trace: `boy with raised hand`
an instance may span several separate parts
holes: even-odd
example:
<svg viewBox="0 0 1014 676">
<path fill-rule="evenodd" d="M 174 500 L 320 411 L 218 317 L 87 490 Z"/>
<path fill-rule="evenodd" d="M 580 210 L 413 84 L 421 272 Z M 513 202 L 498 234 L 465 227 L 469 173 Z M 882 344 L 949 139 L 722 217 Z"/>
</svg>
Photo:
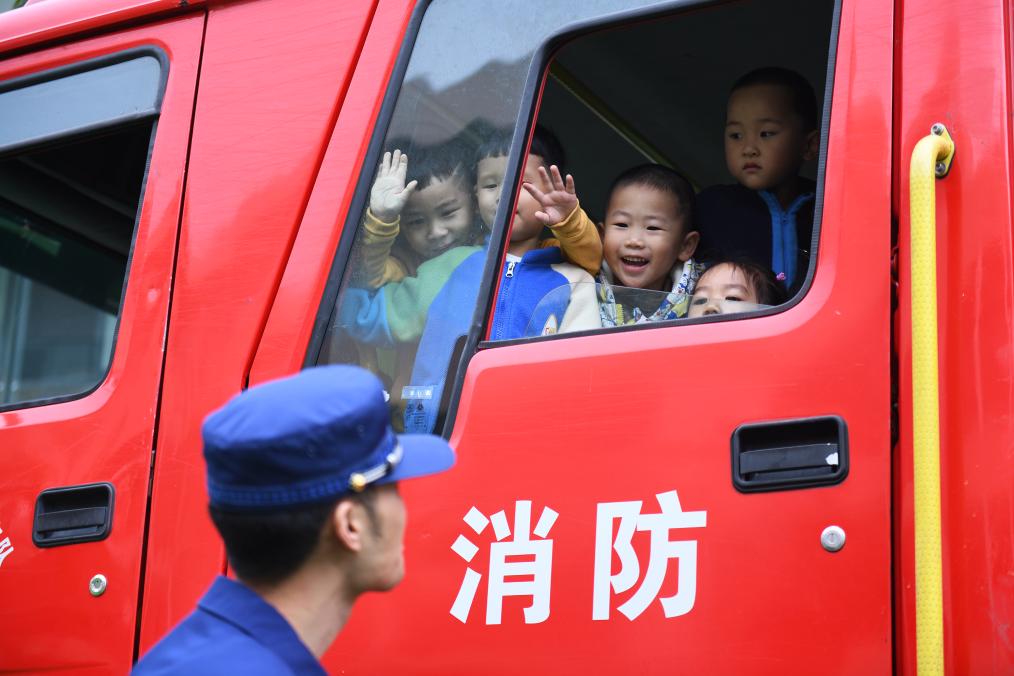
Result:
<svg viewBox="0 0 1014 676">
<path fill-rule="evenodd" d="M 819 143 L 817 103 L 812 87 L 803 76 L 787 69 L 768 67 L 747 73 L 734 83 L 728 102 L 725 136 L 726 167 L 739 183 L 708 188 L 698 196 L 698 220 L 704 259 L 744 257 L 771 268 L 792 294 L 802 286 L 808 264 L 813 222 L 814 182 L 798 174 L 805 162 L 817 157 Z"/>
<path fill-rule="evenodd" d="M 470 194 L 470 173 L 461 143 L 453 140 L 437 147 L 421 149 L 412 163 L 398 148 L 384 154 L 370 192 L 370 202 L 363 221 L 363 229 L 356 261 L 356 279 L 371 290 L 416 274 L 419 266 L 457 246 L 481 243 L 482 236 L 475 222 L 474 203 Z M 413 179 L 406 184 L 407 175 Z"/>
<path fill-rule="evenodd" d="M 565 183 L 558 168 L 564 161 L 564 152 L 554 134 L 544 127 L 537 125 L 531 142 L 528 164 L 538 171 L 526 177 L 524 188 L 545 210 L 534 212 L 535 220 L 529 219 L 531 230 L 524 238 L 539 247 L 559 247 L 566 261 L 580 266 L 594 276 L 599 272 L 602 256 L 602 243 L 594 225 L 579 207 L 572 176 L 568 175 Z M 512 136 L 511 129 L 500 129 L 493 132 L 488 140 L 480 146 L 477 152 L 475 189 L 479 215 L 485 227 L 490 230 L 500 200 Z M 516 231 L 526 227 L 515 211 L 512 226 Z M 543 238 L 542 225 L 549 229 L 551 237 Z M 524 205 L 523 194 L 519 197 L 518 210 Z M 538 180 L 541 191 L 533 185 Z"/>
<path fill-rule="evenodd" d="M 519 196 L 509 236 L 509 243 L 499 282 L 499 289 L 488 340 L 505 340 L 533 334 L 533 327 L 543 335 L 599 326 L 594 280 L 586 270 L 565 260 L 561 246 L 540 244 L 544 226 L 558 223 L 574 215 L 575 231 L 594 227 L 578 206 L 572 177 L 562 178 L 550 147 L 533 141 L 524 170 L 524 190 Z M 413 432 L 433 431 L 438 423 L 450 362 L 461 339 L 469 333 L 473 311 L 486 260 L 485 251 L 470 255 L 455 270 L 434 300 L 423 331 L 410 383 L 405 389 L 405 430 Z M 542 191 L 533 186 L 537 180 L 544 186 Z"/>
</svg>

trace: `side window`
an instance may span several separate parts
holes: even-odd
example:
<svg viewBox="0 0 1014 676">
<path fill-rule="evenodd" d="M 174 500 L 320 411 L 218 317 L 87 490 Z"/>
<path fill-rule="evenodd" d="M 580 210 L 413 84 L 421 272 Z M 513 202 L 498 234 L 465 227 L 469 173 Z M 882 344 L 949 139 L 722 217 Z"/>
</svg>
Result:
<svg viewBox="0 0 1014 676">
<path fill-rule="evenodd" d="M 135 52 L 0 85 L 0 185 L 0 408 L 12 408 L 66 399 L 86 393 L 102 383 L 112 357 L 121 302 L 153 129 L 164 81 L 162 60 L 150 53 Z"/>
<path fill-rule="evenodd" d="M 548 65 L 538 123 L 557 134 L 584 213 L 602 232 L 603 265 L 587 294 L 577 285 L 548 292 L 532 316 L 524 337 L 578 330 L 589 330 L 762 311 L 787 302 L 805 288 L 818 241 L 817 186 L 824 91 L 835 3 L 776 2 L 731 4 L 595 32 L 572 39 L 556 52 Z M 582 296 L 595 296 L 599 312 L 575 323 Z M 563 308 L 561 323 L 544 323 L 552 308 Z"/>
<path fill-rule="evenodd" d="M 501 341 L 686 318 L 705 260 L 742 260 L 744 246 L 721 247 L 729 234 L 711 227 L 706 234 L 694 226 L 697 190 L 734 181 L 726 172 L 726 101 L 733 80 L 757 66 L 776 65 L 797 73 L 808 88 L 822 92 L 833 3 L 749 3 L 674 13 L 696 3 L 599 1 L 532 11 L 526 3 L 507 2 L 489 6 L 450 0 L 436 0 L 427 7 L 388 118 L 382 117 L 368 167 L 364 169 L 335 269 L 340 278 L 337 295 L 325 298 L 327 329 L 311 350 L 311 363 L 355 362 L 375 371 L 387 385 L 395 428 L 420 432 L 441 431 L 459 364 L 480 340 Z M 807 276 L 811 229 L 776 245 L 780 259 L 792 258 L 775 286 L 781 297 L 727 293 L 727 280 L 701 300 L 695 313 L 743 311 L 784 301 L 788 284 L 799 290 Z M 814 127 L 806 150 L 797 148 L 802 202 L 782 209 L 812 224 L 818 130 Z M 614 180 L 647 162 L 665 169 L 629 181 L 624 223 L 609 216 Z M 775 242 L 770 232 L 751 234 L 770 260 Z M 543 83 L 538 125 L 526 125 Z M 665 223 L 647 208 L 656 192 Z M 638 241 L 615 236 L 620 231 L 640 236 Z M 760 265 L 763 281 L 776 274 Z M 564 43 L 553 35 L 576 34 Z M 763 129 L 764 144 L 773 130 Z"/>
</svg>

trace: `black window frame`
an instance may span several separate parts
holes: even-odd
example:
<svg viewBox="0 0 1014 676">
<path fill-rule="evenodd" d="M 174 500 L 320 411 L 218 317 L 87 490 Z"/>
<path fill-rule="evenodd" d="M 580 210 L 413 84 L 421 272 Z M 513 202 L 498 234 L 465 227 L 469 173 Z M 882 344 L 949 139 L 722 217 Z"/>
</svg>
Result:
<svg viewBox="0 0 1014 676">
<path fill-rule="evenodd" d="M 530 143 L 550 65 L 557 52 L 568 43 L 585 35 L 721 5 L 741 4 L 750 0 L 660 0 L 657 4 L 618 12 L 564 26 L 546 38 L 533 54 L 520 100 L 521 113 L 516 120 L 506 167 L 504 185 L 509 191 L 502 194 L 494 220 L 476 306 L 463 349 L 449 367 L 444 396 L 448 402 L 445 414 L 438 420 L 441 430 L 433 430 L 448 440 L 453 429 L 467 366 L 473 356 L 482 350 L 554 340 L 672 327 L 746 320 L 785 312 L 801 302 L 812 286 L 820 250 L 818 246 L 822 223 L 827 150 L 842 0 L 832 0 L 833 4 L 820 132 L 813 225 L 806 277 L 798 292 L 784 304 L 750 312 L 593 329 L 560 334 L 491 341 L 483 340 L 496 299 L 494 292 L 505 255 L 508 230 L 507 216 L 518 198 L 520 176 Z M 318 362 L 353 246 L 360 228 L 359 220 L 367 204 L 374 174 L 371 168 L 378 165 L 384 144 L 424 15 L 432 0 L 423 0 L 414 9 L 385 92 L 383 102 L 374 126 L 318 310 L 302 368 L 314 367 Z"/>
<path fill-rule="evenodd" d="M 0 149 L 0 160 L 34 149 L 42 149 L 54 145 L 85 140 L 116 130 L 142 124 L 151 124 L 145 164 L 124 271 L 124 276 L 108 362 L 101 376 L 93 386 L 81 391 L 0 405 L 0 413 L 41 407 L 86 398 L 100 388 L 108 378 L 117 350 L 124 305 L 150 171 L 153 151 L 170 71 L 170 60 L 164 50 L 156 45 L 141 45 L 127 49 L 21 76 L 0 82 L 0 97 L 7 91 L 50 81 L 147 56 L 157 59 L 160 68 L 159 79 L 153 109 L 135 114 L 116 117 L 109 120 L 32 139 L 23 143 L 12 143 Z"/>
</svg>

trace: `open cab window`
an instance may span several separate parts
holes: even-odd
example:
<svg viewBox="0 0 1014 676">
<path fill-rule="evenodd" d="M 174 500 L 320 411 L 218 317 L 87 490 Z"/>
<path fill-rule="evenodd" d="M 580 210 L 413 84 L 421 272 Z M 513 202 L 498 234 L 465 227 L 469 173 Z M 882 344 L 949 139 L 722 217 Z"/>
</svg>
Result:
<svg viewBox="0 0 1014 676">
<path fill-rule="evenodd" d="M 814 267 L 819 228 L 817 172 L 833 4 L 780 2 L 723 4 L 602 1 L 535 11 L 525 3 L 485 6 L 436 0 L 425 9 L 399 88 L 394 85 L 363 173 L 336 262 L 337 294 L 325 298 L 326 332 L 311 346 L 310 363 L 357 363 L 374 371 L 386 383 L 395 428 L 419 432 L 445 431 L 464 364 L 477 348 L 561 334 L 756 315 L 805 292 Z M 703 274 L 709 282 L 692 313 L 695 289 Z"/>
</svg>

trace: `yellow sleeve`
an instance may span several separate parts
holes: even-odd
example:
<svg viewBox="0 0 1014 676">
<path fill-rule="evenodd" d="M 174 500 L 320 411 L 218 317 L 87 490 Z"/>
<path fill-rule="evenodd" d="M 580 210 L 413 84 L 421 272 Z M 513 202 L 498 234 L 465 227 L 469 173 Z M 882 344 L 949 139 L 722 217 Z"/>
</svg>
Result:
<svg viewBox="0 0 1014 676">
<path fill-rule="evenodd" d="M 564 220 L 549 227 L 555 238 L 545 240 L 541 246 L 559 246 L 566 260 L 579 266 L 593 276 L 597 275 L 600 269 L 603 255 L 603 251 L 601 239 L 595 225 L 578 205 Z"/>
<path fill-rule="evenodd" d="M 386 223 L 377 219 L 368 208 L 364 217 L 362 237 L 359 246 L 358 267 L 356 278 L 364 283 L 368 288 L 375 289 L 391 282 L 400 281 L 407 276 L 407 267 L 390 253 L 399 231 L 400 220 L 396 218 L 393 223 Z"/>
</svg>

